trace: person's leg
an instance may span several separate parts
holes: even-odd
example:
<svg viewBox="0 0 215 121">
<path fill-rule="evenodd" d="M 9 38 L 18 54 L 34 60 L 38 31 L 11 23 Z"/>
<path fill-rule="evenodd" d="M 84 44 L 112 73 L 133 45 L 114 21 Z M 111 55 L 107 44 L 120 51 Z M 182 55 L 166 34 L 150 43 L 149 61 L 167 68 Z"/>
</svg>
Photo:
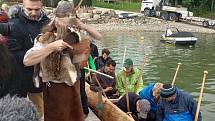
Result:
<svg viewBox="0 0 215 121">
<path fill-rule="evenodd" d="M 80 84 L 80 88 L 81 100 L 83 111 L 85 115 L 86 118 L 89 112 L 88 105 L 88 103 L 87 96 L 85 90 L 85 74 L 84 69 L 81 69 L 81 73 Z"/>
<path fill-rule="evenodd" d="M 44 121 L 44 112 L 43 97 L 43 93 L 42 92 L 40 93 L 28 93 L 28 97 L 30 101 L 31 100 L 34 104 L 36 107 L 40 117 L 40 121 Z"/>
</svg>

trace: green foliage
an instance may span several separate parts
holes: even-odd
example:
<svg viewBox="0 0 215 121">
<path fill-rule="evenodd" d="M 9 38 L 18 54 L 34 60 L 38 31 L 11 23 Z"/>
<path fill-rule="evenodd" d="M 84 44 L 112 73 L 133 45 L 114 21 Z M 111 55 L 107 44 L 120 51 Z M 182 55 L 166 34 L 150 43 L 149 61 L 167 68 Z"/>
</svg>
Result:
<svg viewBox="0 0 215 121">
<path fill-rule="evenodd" d="M 121 10 L 129 11 L 138 12 L 140 11 L 141 3 L 142 2 L 137 2 L 139 3 L 135 2 L 123 1 L 119 1 L 112 3 L 111 3 L 100 1 L 93 0 L 93 6 L 100 7 L 108 8 L 112 9 Z"/>
<path fill-rule="evenodd" d="M 92 0 L 83 0 L 82 4 L 80 5 L 83 6 L 88 7 L 92 6 Z M 75 7 L 80 1 L 81 0 L 79 0 L 74 0 Z"/>
</svg>

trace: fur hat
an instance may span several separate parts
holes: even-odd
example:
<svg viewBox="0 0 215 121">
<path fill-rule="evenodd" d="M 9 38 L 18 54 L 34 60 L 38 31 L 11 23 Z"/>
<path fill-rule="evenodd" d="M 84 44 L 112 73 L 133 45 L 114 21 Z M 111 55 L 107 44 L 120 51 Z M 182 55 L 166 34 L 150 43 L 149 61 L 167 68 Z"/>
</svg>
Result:
<svg viewBox="0 0 215 121">
<path fill-rule="evenodd" d="M 141 99 L 140 102 L 141 111 L 139 112 L 139 116 L 144 119 L 148 118 L 147 117 L 147 115 L 151 108 L 150 103 L 149 101 L 145 99 Z"/>
<path fill-rule="evenodd" d="M 29 101 L 25 98 L 20 98 L 16 96 L 10 97 L 12 96 L 8 95 L 0 99 L 0 121 L 39 121 L 38 114 L 34 105 Z"/>
<path fill-rule="evenodd" d="M 54 13 L 55 13 L 56 17 L 62 18 L 63 17 L 69 17 L 72 12 L 74 8 L 74 4 L 71 4 L 71 3 L 67 1 L 62 0 L 60 1 L 59 1 Z"/>
</svg>

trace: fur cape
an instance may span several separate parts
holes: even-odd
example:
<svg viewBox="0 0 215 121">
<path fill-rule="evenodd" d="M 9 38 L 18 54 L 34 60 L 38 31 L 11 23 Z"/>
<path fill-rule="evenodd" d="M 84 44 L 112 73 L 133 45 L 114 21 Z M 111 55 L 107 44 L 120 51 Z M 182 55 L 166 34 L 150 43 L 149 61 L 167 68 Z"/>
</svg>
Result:
<svg viewBox="0 0 215 121">
<path fill-rule="evenodd" d="M 74 85 L 74 84 L 77 80 L 77 74 L 79 70 L 79 64 L 83 61 L 87 61 L 88 55 L 82 53 L 86 53 L 87 50 L 88 52 L 89 44 L 89 40 L 88 42 L 87 38 L 82 38 L 82 40 L 81 41 L 73 31 L 72 33 L 69 29 L 64 33 L 63 38 L 63 40 L 69 44 L 74 48 L 73 50 L 69 49 L 66 49 L 60 52 L 58 51 L 53 52 L 42 61 L 41 61 L 40 65 L 42 73 L 42 78 L 43 82 L 53 81 L 57 83 L 65 83 L 70 86 Z M 50 43 L 54 41 L 56 41 L 56 35 L 52 32 L 46 32 L 46 33 L 40 36 L 38 41 L 44 45 L 42 46 L 45 46 Z"/>
</svg>

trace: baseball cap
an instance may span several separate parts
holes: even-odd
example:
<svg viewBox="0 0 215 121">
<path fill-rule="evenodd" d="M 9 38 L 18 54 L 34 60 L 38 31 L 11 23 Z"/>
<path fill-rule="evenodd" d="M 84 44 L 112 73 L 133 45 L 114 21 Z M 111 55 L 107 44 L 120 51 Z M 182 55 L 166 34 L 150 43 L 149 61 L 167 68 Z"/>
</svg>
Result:
<svg viewBox="0 0 215 121">
<path fill-rule="evenodd" d="M 123 67 L 127 68 L 131 66 L 133 66 L 133 61 L 129 58 L 127 59 L 126 59 L 123 65 Z"/>
<path fill-rule="evenodd" d="M 147 115 L 151 108 L 150 103 L 149 101 L 145 99 L 141 99 L 140 102 L 140 109 L 141 109 L 139 113 L 139 116 L 144 119 L 148 118 L 147 117 Z"/>
</svg>

